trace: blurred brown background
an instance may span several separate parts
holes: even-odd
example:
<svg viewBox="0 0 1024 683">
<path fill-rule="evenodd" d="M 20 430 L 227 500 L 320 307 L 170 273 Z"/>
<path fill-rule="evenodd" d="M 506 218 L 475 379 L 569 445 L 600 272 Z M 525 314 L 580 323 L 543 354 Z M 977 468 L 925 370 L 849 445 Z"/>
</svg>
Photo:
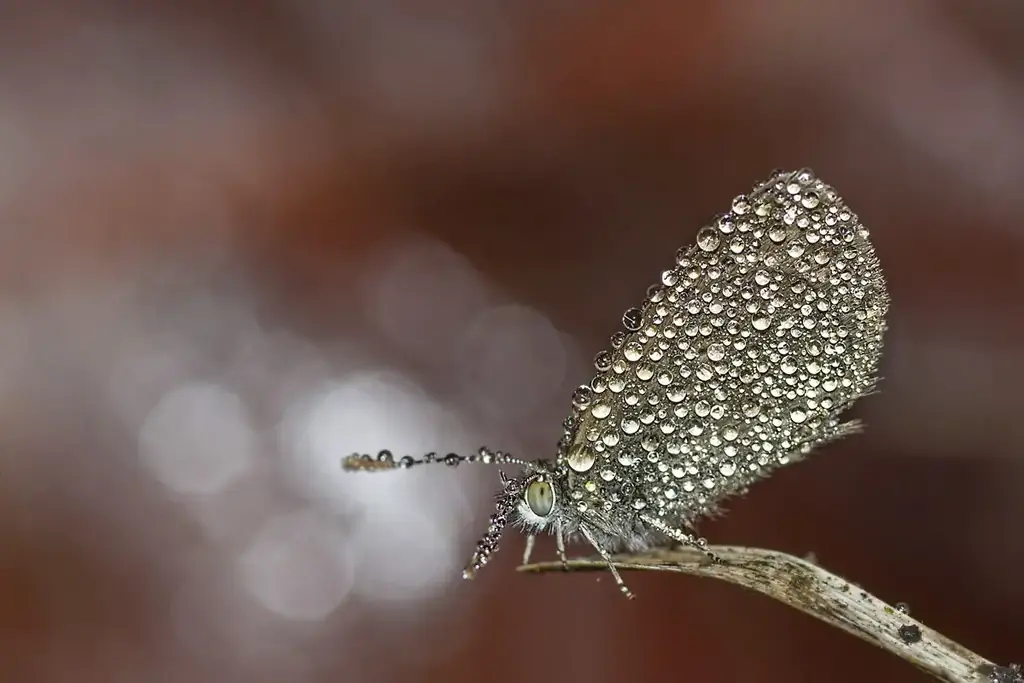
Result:
<svg viewBox="0 0 1024 683">
<path fill-rule="evenodd" d="M 0 3 L 0 680 L 16 682 L 220 682 L 621 680 L 924 681 L 906 664 L 764 598 L 722 585 L 670 576 L 628 576 L 639 600 L 628 604 L 606 577 L 515 575 L 522 541 L 510 532 L 498 560 L 471 584 L 457 577 L 486 521 L 498 473 L 467 468 L 373 477 L 341 476 L 337 458 L 354 450 L 469 450 L 484 442 L 531 458 L 550 455 L 573 387 L 589 379 L 590 358 L 696 229 L 775 168 L 811 167 L 839 190 L 871 230 L 894 296 L 881 393 L 860 404 L 868 431 L 765 483 L 704 531 L 712 540 L 816 553 L 821 562 L 997 662 L 1022 660 L 1022 436 L 1024 245 L 1024 90 L 1023 5 L 1015 0 L 720 0 L 716 2 L 299 0 Z"/>
</svg>

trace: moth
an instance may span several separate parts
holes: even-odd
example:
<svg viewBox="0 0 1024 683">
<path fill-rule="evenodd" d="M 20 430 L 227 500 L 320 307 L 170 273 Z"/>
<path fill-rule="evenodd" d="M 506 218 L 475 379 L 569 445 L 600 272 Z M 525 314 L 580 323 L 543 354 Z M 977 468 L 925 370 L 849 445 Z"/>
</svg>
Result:
<svg viewBox="0 0 1024 683">
<path fill-rule="evenodd" d="M 348 456 L 342 463 L 346 470 L 379 471 L 442 462 L 450 466 L 472 462 L 519 467 L 517 477 L 502 473 L 495 512 L 462 575 L 469 580 L 489 562 L 507 525 L 519 526 L 527 534 L 523 563 L 528 563 L 537 534 L 554 533 L 559 558 L 566 563 L 565 542 L 583 538 L 603 557 L 623 594 L 633 597 L 611 560 L 613 552 L 645 550 L 674 542 L 709 552 L 707 542 L 695 534 L 695 523 L 718 512 L 724 500 L 744 494 L 750 486 L 826 444 L 861 430 L 861 423 L 842 416 L 860 398 L 875 390 L 889 302 L 885 281 L 866 228 L 833 189 L 808 169 L 772 173 L 769 179 L 734 199 L 730 210 L 699 230 L 694 244 L 680 249 L 640 306 L 628 309 L 606 348 L 595 354 L 593 379 L 572 392 L 570 413 L 552 458 L 528 461 L 482 447 L 476 454 L 395 458 L 388 452 Z"/>
</svg>

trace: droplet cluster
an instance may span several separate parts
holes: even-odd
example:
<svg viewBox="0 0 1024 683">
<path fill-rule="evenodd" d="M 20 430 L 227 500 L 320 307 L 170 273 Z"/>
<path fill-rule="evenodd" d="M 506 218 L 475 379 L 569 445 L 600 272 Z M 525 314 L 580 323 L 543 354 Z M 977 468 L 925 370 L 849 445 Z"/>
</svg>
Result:
<svg viewBox="0 0 1024 683">
<path fill-rule="evenodd" d="M 675 527 L 691 527 L 695 520 L 713 512 L 723 499 L 740 493 L 778 468 L 857 428 L 839 417 L 857 399 L 873 389 L 889 305 L 883 276 L 866 230 L 833 189 L 806 170 L 791 173 L 780 173 L 748 194 L 734 198 L 730 211 L 698 231 L 694 245 L 677 251 L 675 265 L 662 273 L 661 282 L 651 287 L 642 306 L 625 311 L 622 328 L 594 358 L 595 377 L 574 392 L 557 460 L 568 467 L 568 496 L 581 515 L 596 514 L 628 527 L 630 515 L 654 515 Z"/>
</svg>

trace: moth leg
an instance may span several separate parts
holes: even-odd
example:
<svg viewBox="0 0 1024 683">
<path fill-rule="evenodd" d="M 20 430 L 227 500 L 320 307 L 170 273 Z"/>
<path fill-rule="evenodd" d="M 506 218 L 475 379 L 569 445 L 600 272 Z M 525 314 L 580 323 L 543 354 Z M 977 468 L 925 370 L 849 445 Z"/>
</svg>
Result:
<svg viewBox="0 0 1024 683">
<path fill-rule="evenodd" d="M 557 553 L 560 560 L 565 571 L 568 571 L 568 560 L 566 554 L 565 544 L 562 526 L 558 524 L 555 531 Z"/>
<path fill-rule="evenodd" d="M 620 590 L 626 598 L 631 600 L 635 598 L 634 594 L 628 588 L 613 563 L 610 555 L 596 540 L 590 532 L 585 526 L 581 526 L 580 531 L 600 555 L 607 564 L 609 569 L 613 575 L 615 581 Z"/>
<path fill-rule="evenodd" d="M 532 554 L 536 539 L 536 534 L 528 534 L 526 538 L 524 552 L 522 562 L 523 565 L 527 565 Z"/>
<path fill-rule="evenodd" d="M 693 535 L 676 528 L 667 525 L 657 518 L 647 515 L 640 515 L 642 521 L 670 538 L 683 545 L 700 551 L 706 554 L 712 561 L 716 563 L 720 562 L 720 558 L 708 549 L 706 540 L 702 538 L 698 538 Z"/>
</svg>

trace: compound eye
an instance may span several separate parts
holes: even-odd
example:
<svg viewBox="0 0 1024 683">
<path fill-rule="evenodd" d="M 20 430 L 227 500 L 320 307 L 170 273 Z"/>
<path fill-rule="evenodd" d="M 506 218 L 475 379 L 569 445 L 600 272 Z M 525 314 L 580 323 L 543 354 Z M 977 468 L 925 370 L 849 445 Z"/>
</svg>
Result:
<svg viewBox="0 0 1024 683">
<path fill-rule="evenodd" d="M 555 500 L 554 492 L 550 484 L 544 481 L 533 481 L 527 488 L 525 495 L 525 500 L 531 511 L 539 517 L 544 518 L 551 514 Z"/>
</svg>

